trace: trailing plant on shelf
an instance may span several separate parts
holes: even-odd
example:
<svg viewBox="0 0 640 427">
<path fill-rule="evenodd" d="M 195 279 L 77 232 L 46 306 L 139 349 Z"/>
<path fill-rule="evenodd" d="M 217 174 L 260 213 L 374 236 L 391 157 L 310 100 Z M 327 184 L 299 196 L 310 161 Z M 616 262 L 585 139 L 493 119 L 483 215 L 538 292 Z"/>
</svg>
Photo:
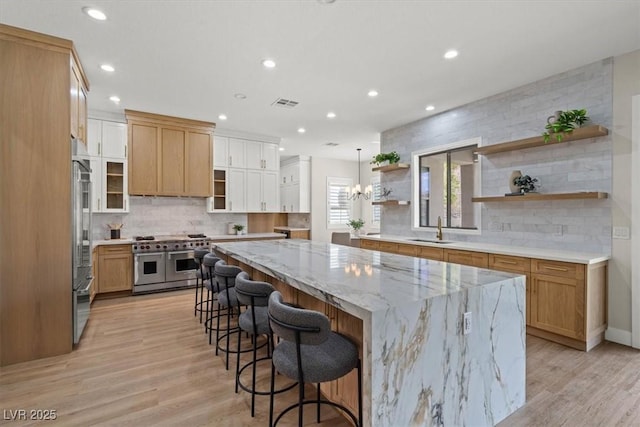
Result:
<svg viewBox="0 0 640 427">
<path fill-rule="evenodd" d="M 361 218 L 359 219 L 350 219 L 347 223 L 348 226 L 353 229 L 354 235 L 358 235 L 365 223 Z"/>
<path fill-rule="evenodd" d="M 519 176 L 514 178 L 513 183 L 519 187 L 521 193 L 535 192 L 535 184 L 539 180 L 536 178 L 532 178 L 528 175 Z"/>
<path fill-rule="evenodd" d="M 389 153 L 380 153 L 374 156 L 373 155 L 373 160 L 369 163 L 371 164 L 375 164 L 379 166 L 380 164 L 385 162 L 386 160 L 390 164 L 397 163 L 400 161 L 400 157 L 398 153 L 395 151 L 393 151 Z"/>
<path fill-rule="evenodd" d="M 543 134 L 545 144 L 549 142 L 552 134 L 556 137 L 557 141 L 561 142 L 565 133 L 571 132 L 575 129 L 580 127 L 589 120 L 586 109 L 575 109 L 577 110 L 558 111 L 555 115 L 548 118 L 546 128 L 547 130 Z"/>
</svg>

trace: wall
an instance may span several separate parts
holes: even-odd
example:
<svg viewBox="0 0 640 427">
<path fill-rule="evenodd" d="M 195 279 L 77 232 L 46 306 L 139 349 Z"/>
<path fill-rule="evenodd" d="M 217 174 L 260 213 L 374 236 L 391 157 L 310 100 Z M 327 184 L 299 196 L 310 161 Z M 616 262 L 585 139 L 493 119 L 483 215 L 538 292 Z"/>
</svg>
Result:
<svg viewBox="0 0 640 427">
<path fill-rule="evenodd" d="M 357 175 L 358 173 L 357 162 L 313 157 L 311 161 L 311 234 L 314 241 L 330 242 L 332 231 L 350 231 L 347 226 L 329 229 L 327 223 L 327 177 L 338 177 L 351 178 L 355 186 L 358 179 Z M 361 202 L 353 202 L 353 212 L 359 215 L 361 207 Z"/>
<path fill-rule="evenodd" d="M 640 94 L 640 50 L 614 58 L 613 87 L 613 160 L 611 216 L 613 226 L 631 228 L 633 220 L 631 206 L 632 194 L 637 194 L 637 184 L 631 179 L 632 175 L 632 119 L 631 100 L 634 95 Z M 618 342 L 631 345 L 631 282 L 632 259 L 631 254 L 631 240 L 612 239 L 612 261 L 609 267 L 609 327 L 606 338 Z M 635 217 L 636 226 L 640 226 L 640 218 Z"/>
<path fill-rule="evenodd" d="M 218 235 L 227 234 L 227 223 L 232 222 L 247 225 L 247 214 L 241 213 L 206 213 L 206 198 L 146 197 L 130 196 L 130 212 L 126 214 L 104 213 L 93 214 L 93 240 L 109 239 L 108 223 L 124 223 L 120 237 L 131 237 L 139 235 L 157 235 L 199 233 L 201 232 L 207 235 Z"/>
<path fill-rule="evenodd" d="M 381 152 L 397 151 L 403 161 L 410 161 L 412 152 L 482 136 L 483 146 L 542 134 L 548 116 L 556 110 L 586 108 L 593 123 L 612 128 L 612 59 L 605 59 L 534 83 L 384 132 L 381 141 Z M 611 199 L 599 200 L 578 200 L 542 202 L 481 203 L 481 235 L 455 235 L 445 230 L 444 238 L 543 248 L 556 248 L 586 252 L 611 253 Z M 611 192 L 612 157 L 611 148 L 611 135 L 586 141 L 484 156 L 480 160 L 482 178 L 481 195 L 500 195 L 509 192 L 508 179 L 513 169 L 540 179 L 542 186 L 541 191 L 551 193 L 581 191 L 585 190 Z M 433 238 L 434 231 L 418 231 L 411 228 L 411 208 L 385 208 L 382 223 L 382 233 Z M 393 188 L 397 198 L 411 200 L 411 173 L 395 172 L 381 176 L 383 185 L 388 184 Z"/>
</svg>

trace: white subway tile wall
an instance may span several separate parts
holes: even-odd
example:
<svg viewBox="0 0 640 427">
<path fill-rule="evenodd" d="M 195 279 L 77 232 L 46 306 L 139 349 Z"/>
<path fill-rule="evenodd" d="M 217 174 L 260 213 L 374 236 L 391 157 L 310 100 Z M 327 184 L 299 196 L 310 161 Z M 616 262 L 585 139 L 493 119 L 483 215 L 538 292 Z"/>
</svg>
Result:
<svg viewBox="0 0 640 427">
<path fill-rule="evenodd" d="M 94 240 L 109 239 L 108 223 L 124 223 L 120 237 L 127 238 L 139 235 L 159 235 L 176 234 L 203 233 L 207 235 L 222 235 L 227 234 L 227 223 L 232 222 L 247 225 L 247 214 L 241 213 L 206 213 L 206 198 L 151 197 L 138 197 L 130 196 L 130 212 L 126 214 L 93 214 L 92 235 Z"/>
<path fill-rule="evenodd" d="M 612 130 L 613 60 L 609 58 L 430 117 L 383 132 L 381 138 L 381 152 L 398 151 L 403 161 L 410 162 L 411 152 L 481 136 L 484 146 L 539 135 L 543 132 L 547 117 L 557 110 L 586 108 L 592 124 L 600 124 Z M 611 253 L 611 199 L 598 200 L 572 200 L 482 203 L 481 235 L 444 234 L 446 238 L 463 241 L 475 241 L 542 248 L 552 248 L 601 253 Z M 612 192 L 612 141 L 609 135 L 590 140 L 497 154 L 481 157 L 482 196 L 499 195 L 509 192 L 508 179 L 514 169 L 540 180 L 540 192 L 551 193 L 589 191 Z M 420 237 L 431 236 L 433 232 L 411 230 L 411 208 L 401 207 L 383 207 L 381 233 Z M 394 198 L 411 200 L 411 172 L 396 172 L 382 175 L 382 186 L 393 189 Z"/>
</svg>

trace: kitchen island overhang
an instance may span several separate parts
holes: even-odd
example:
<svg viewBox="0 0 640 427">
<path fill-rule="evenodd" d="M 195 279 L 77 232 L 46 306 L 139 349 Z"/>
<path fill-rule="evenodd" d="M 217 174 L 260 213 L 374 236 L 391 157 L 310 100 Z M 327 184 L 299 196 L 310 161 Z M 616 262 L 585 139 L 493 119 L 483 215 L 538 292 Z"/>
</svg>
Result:
<svg viewBox="0 0 640 427">
<path fill-rule="evenodd" d="M 214 250 L 253 273 L 262 275 L 277 286 L 288 286 L 306 300 L 310 297 L 362 323 L 355 328 L 362 335 L 360 341 L 363 363 L 363 425 L 385 426 L 414 425 L 495 425 L 525 403 L 525 276 L 411 257 L 305 240 L 285 240 L 270 242 L 238 242 L 217 244 Z M 470 330 L 465 334 L 463 321 L 466 312 Z M 338 394 L 356 392 L 342 387 Z M 353 402 L 353 397 L 337 396 Z"/>
</svg>

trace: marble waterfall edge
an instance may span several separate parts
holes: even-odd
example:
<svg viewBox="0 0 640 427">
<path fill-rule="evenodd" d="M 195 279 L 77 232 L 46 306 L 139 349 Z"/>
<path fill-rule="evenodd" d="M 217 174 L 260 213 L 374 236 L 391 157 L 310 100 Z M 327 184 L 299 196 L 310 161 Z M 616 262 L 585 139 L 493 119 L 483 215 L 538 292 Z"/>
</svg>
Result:
<svg viewBox="0 0 640 427">
<path fill-rule="evenodd" d="M 524 275 L 488 285 L 463 289 L 457 292 L 372 314 L 372 334 L 371 411 L 372 425 L 381 426 L 419 425 L 424 426 L 493 426 L 523 405 L 525 401 L 525 288 Z M 462 329 L 462 315 L 470 311 L 472 318 L 471 333 L 464 335 Z"/>
</svg>

